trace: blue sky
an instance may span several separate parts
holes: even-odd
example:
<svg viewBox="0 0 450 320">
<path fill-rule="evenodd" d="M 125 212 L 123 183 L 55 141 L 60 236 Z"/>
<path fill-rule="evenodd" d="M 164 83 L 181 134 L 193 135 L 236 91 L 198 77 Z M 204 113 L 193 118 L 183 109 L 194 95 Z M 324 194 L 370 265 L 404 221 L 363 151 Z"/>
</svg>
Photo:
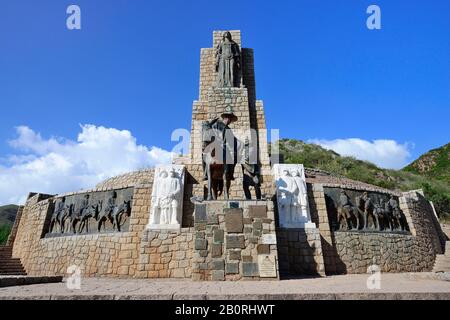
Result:
<svg viewBox="0 0 450 320">
<path fill-rule="evenodd" d="M 366 141 L 388 139 L 406 147 L 409 153 L 403 161 L 412 160 L 427 150 L 448 143 L 450 139 L 450 2 L 446 0 L 426 1 L 370 1 L 354 0 L 342 1 L 253 1 L 225 2 L 221 1 L 75 0 L 68 1 L 56 0 L 0 0 L 0 109 L 0 163 L 5 171 L 12 166 L 11 158 L 44 156 L 28 147 L 7 143 L 21 135 L 16 126 L 26 126 L 44 141 L 59 136 L 74 143 L 82 130 L 80 123 L 131 131 L 138 145 L 156 146 L 169 151 L 175 144 L 169 139 L 174 128 L 190 128 L 192 101 L 198 98 L 199 58 L 200 48 L 211 46 L 212 30 L 237 29 L 242 30 L 244 47 L 254 48 L 258 99 L 264 100 L 268 127 L 280 129 L 281 137 L 320 141 L 335 145 L 336 139 L 357 138 Z M 66 8 L 71 4 L 80 5 L 82 12 L 82 31 L 69 31 L 66 27 Z M 382 30 L 368 30 L 366 26 L 366 8 L 371 4 L 379 4 L 382 14 Z"/>
</svg>

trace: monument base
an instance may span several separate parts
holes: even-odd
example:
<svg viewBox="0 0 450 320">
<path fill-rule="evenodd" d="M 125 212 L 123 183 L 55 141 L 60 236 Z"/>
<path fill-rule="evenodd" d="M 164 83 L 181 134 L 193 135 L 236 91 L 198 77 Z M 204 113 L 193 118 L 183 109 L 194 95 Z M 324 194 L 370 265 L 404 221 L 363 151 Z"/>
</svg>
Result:
<svg viewBox="0 0 450 320">
<path fill-rule="evenodd" d="M 149 224 L 146 226 L 146 230 L 152 230 L 156 231 L 161 230 L 175 231 L 179 231 L 181 229 L 181 225 L 179 224 Z"/>
</svg>

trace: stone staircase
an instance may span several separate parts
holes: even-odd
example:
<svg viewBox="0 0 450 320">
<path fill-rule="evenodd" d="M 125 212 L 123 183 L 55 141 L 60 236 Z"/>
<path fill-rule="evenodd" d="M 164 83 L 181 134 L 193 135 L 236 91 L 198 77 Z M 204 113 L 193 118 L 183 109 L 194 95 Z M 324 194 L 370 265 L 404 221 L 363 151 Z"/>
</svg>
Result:
<svg viewBox="0 0 450 320">
<path fill-rule="evenodd" d="M 450 272 L 450 241 L 446 241 L 445 248 L 445 253 L 436 256 L 435 264 L 433 270 L 433 272 Z"/>
<path fill-rule="evenodd" d="M 3 275 L 27 275 L 25 270 L 20 260 L 21 259 L 12 258 L 12 247 L 10 246 L 0 246 L 0 276 Z"/>
</svg>

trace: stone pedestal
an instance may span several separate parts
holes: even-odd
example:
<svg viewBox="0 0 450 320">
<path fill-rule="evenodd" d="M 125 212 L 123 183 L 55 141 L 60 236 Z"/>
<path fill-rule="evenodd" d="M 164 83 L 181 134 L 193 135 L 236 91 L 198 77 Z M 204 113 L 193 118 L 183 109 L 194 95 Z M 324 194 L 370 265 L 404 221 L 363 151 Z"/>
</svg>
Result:
<svg viewBox="0 0 450 320">
<path fill-rule="evenodd" d="M 248 279 L 259 280 L 279 280 L 278 263 L 278 257 L 273 206 L 272 201 L 208 201 L 195 205 L 194 222 L 195 220 L 194 251 L 192 263 L 192 280 L 210 280 L 215 281 Z"/>
</svg>

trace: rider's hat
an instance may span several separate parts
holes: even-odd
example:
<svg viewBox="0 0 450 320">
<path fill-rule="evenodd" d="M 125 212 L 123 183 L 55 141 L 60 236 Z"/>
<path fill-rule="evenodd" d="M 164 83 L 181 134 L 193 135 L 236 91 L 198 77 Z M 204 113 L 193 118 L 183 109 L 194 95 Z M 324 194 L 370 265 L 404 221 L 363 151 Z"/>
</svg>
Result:
<svg viewBox="0 0 450 320">
<path fill-rule="evenodd" d="M 231 106 L 227 106 L 224 111 L 221 115 L 222 118 L 227 117 L 231 119 L 231 122 L 235 122 L 239 119 L 238 118 L 235 114 L 234 116 L 233 110 Z"/>
</svg>

